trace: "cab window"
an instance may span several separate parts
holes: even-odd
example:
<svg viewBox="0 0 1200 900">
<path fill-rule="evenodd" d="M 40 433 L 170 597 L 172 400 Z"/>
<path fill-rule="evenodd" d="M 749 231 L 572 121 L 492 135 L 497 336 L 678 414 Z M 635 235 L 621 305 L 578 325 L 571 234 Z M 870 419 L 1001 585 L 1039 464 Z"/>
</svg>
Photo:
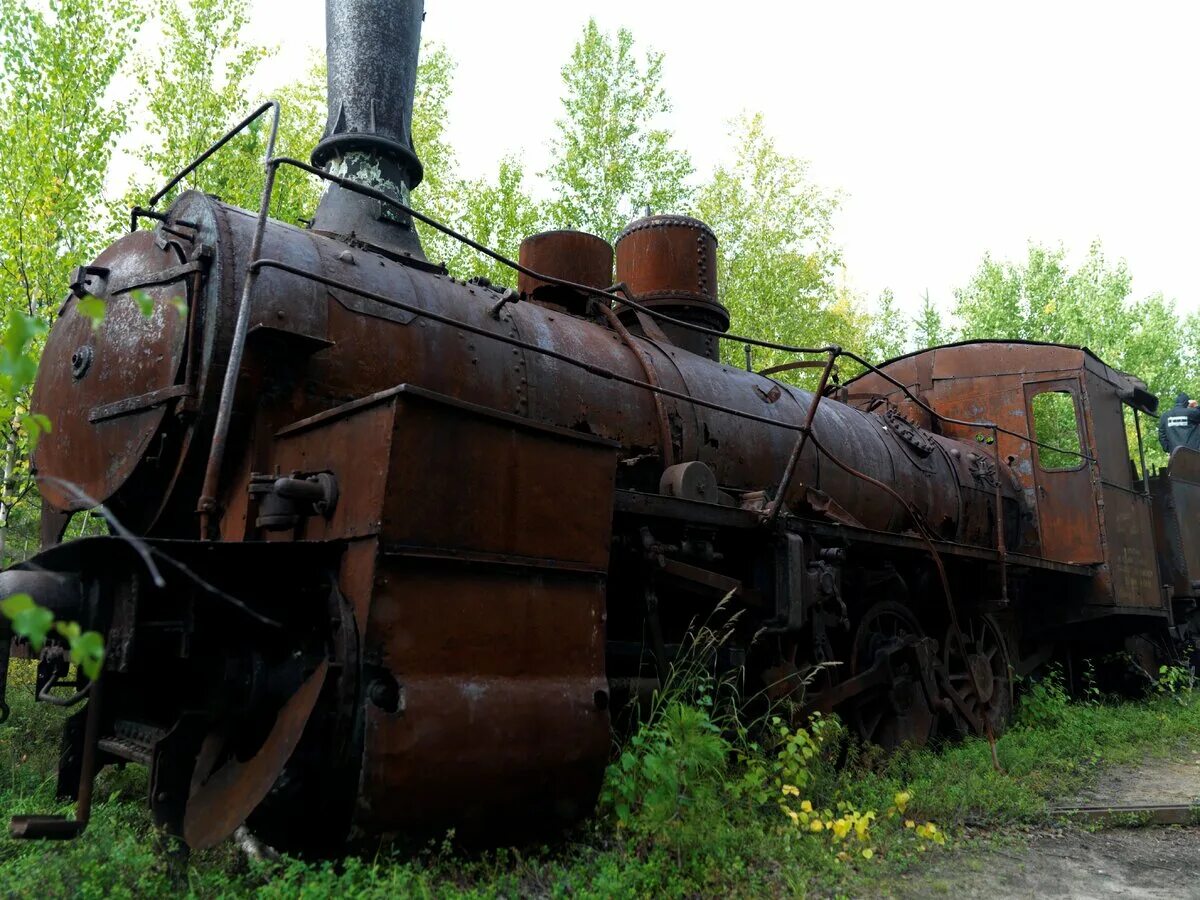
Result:
<svg viewBox="0 0 1200 900">
<path fill-rule="evenodd" d="M 1034 396 L 1031 403 L 1033 416 L 1032 435 L 1039 445 L 1035 445 L 1035 454 L 1041 469 L 1048 471 L 1058 471 L 1078 469 L 1083 465 L 1082 451 L 1075 400 L 1069 391 L 1047 391 Z"/>
</svg>

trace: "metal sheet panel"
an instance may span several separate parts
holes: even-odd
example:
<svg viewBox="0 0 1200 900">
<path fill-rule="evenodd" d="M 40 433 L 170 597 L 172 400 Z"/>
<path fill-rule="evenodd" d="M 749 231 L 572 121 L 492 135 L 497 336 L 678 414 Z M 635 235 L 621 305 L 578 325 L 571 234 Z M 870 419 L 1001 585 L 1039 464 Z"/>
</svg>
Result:
<svg viewBox="0 0 1200 900">
<path fill-rule="evenodd" d="M 1102 562 L 1104 557 L 1092 475 L 1088 463 L 1083 458 L 1075 468 L 1050 470 L 1042 465 L 1036 450 L 1034 454 L 1037 506 L 1042 555 L 1049 559 L 1078 564 Z M 1076 421 L 1081 431 L 1080 446 L 1088 446 L 1083 412 L 1080 401 L 1080 384 L 1077 377 L 1025 383 L 1025 391 L 1028 420 L 1033 421 L 1032 402 L 1037 395 L 1047 392 L 1065 391 L 1074 398 Z"/>
<path fill-rule="evenodd" d="M 1085 377 L 1085 397 L 1092 438 L 1090 449 L 1098 467 L 1101 499 L 1100 510 L 1105 555 L 1111 574 L 1111 602 L 1121 606 L 1157 608 L 1162 606 L 1163 599 L 1155 550 L 1150 496 L 1143 492 L 1141 479 L 1136 478 L 1132 468 L 1120 399 L 1113 385 L 1089 373 Z"/>
</svg>

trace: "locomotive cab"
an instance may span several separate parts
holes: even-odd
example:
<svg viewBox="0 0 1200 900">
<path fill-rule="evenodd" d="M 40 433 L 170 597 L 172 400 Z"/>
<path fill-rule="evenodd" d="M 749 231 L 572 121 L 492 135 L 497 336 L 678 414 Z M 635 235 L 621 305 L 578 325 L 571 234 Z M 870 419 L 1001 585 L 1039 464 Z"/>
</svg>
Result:
<svg viewBox="0 0 1200 900">
<path fill-rule="evenodd" d="M 1018 478 L 1024 502 L 1020 551 L 1093 573 L 1081 595 L 1049 604 L 1048 623 L 1124 627 L 1132 621 L 1173 626 L 1173 612 L 1157 558 L 1161 549 L 1155 538 L 1159 517 L 1152 504 L 1151 479 L 1146 470 L 1143 418 L 1154 422 L 1158 401 L 1139 379 L 1111 368 L 1085 348 L 1029 342 L 975 341 L 929 349 L 893 360 L 880 368 L 892 380 L 911 387 L 911 398 L 880 374 L 868 373 L 851 384 L 853 390 L 879 395 L 922 417 L 937 432 L 986 445 L 993 441 Z M 995 422 L 996 434 L 946 420 Z M 920 409 L 914 398 L 929 406 L 933 414 Z"/>
</svg>

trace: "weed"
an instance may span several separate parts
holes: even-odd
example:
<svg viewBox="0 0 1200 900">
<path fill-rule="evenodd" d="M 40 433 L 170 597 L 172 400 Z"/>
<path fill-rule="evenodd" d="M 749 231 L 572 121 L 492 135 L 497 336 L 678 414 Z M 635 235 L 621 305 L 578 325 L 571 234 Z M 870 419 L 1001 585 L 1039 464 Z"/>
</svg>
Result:
<svg viewBox="0 0 1200 900">
<path fill-rule="evenodd" d="M 1189 693 L 1193 690 L 1195 679 L 1195 674 L 1190 668 L 1179 665 L 1161 665 L 1158 671 L 1158 676 L 1154 684 L 1154 689 L 1158 694 L 1175 696 L 1179 698 L 1184 694 Z"/>
<path fill-rule="evenodd" d="M 1064 683 L 1064 678 L 1061 667 L 1056 664 L 1048 669 L 1040 678 L 1030 684 L 1019 705 L 1016 720 L 1018 727 L 1035 728 L 1055 728 L 1068 716 L 1070 698 Z"/>
<path fill-rule="evenodd" d="M 1030 686 L 1016 723 L 996 744 L 1004 772 L 995 771 L 987 742 L 978 738 L 938 747 L 904 749 L 888 757 L 858 743 L 831 716 L 800 727 L 782 709 L 749 724 L 735 718 L 739 682 L 714 674 L 713 631 L 682 659 L 643 725 L 614 753 L 597 816 L 552 846 L 502 848 L 482 853 L 460 850 L 451 835 L 416 854 L 352 856 L 335 862 L 249 862 L 229 845 L 193 856 L 184 868 L 165 861 L 144 809 L 145 775 L 141 769 L 102 772 L 91 824 L 80 840 L 62 844 L 0 842 L 0 879 L 9 895 L 108 897 L 179 894 L 197 897 L 393 897 L 732 895 L 873 894 L 918 858 L 954 842 L 962 824 L 986 825 L 1000 842 L 1013 839 L 1022 824 L 1045 821 L 1048 799 L 1074 791 L 1094 776 L 1100 763 L 1129 762 L 1200 739 L 1200 705 L 1193 692 L 1167 690 L 1139 703 L 1071 702 L 1057 673 Z M 13 718 L 0 729 L 0 814 L 67 810 L 53 797 L 60 711 L 32 703 L 32 666 L 15 660 L 9 673 Z"/>
</svg>

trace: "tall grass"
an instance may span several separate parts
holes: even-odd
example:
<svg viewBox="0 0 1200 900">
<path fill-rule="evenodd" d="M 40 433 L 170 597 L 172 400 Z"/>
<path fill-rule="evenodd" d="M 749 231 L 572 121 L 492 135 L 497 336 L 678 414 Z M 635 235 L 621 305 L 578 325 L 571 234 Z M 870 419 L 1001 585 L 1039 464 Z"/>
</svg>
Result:
<svg viewBox="0 0 1200 900">
<path fill-rule="evenodd" d="M 740 678 L 716 675 L 715 661 L 728 630 L 706 624 L 696 629 L 688 647 L 638 726 L 615 749 L 596 816 L 552 844 L 467 852 L 449 837 L 403 857 L 381 854 L 320 863 L 285 858 L 275 863 L 250 863 L 228 845 L 179 865 L 160 851 L 144 805 L 145 777 L 139 769 L 103 772 L 91 826 L 74 843 L 19 843 L 0 837 L 0 886 L 8 896 L 82 897 L 184 895 L 204 897 L 603 896 L 861 893 L 939 847 L 904 824 L 934 821 L 949 833 L 951 846 L 962 824 L 980 824 L 998 828 L 1043 820 L 1048 801 L 1083 786 L 1104 764 L 1134 761 L 1200 739 L 1200 706 L 1188 691 L 1134 703 L 1071 702 L 1053 679 L 1031 688 L 1013 727 L 996 744 L 1002 771 L 995 770 L 987 742 L 978 739 L 885 755 L 852 741 L 832 718 L 804 729 L 793 726 L 786 709 L 774 708 L 747 722 Z M 0 729 L 0 814 L 52 811 L 59 711 L 32 705 L 29 666 L 14 662 L 10 695 L 14 717 Z M 906 811 L 887 817 L 899 795 L 909 794 Z M 826 823 L 842 822 L 847 833 L 837 842 Z M 854 823 L 873 811 L 861 842 Z"/>
</svg>

